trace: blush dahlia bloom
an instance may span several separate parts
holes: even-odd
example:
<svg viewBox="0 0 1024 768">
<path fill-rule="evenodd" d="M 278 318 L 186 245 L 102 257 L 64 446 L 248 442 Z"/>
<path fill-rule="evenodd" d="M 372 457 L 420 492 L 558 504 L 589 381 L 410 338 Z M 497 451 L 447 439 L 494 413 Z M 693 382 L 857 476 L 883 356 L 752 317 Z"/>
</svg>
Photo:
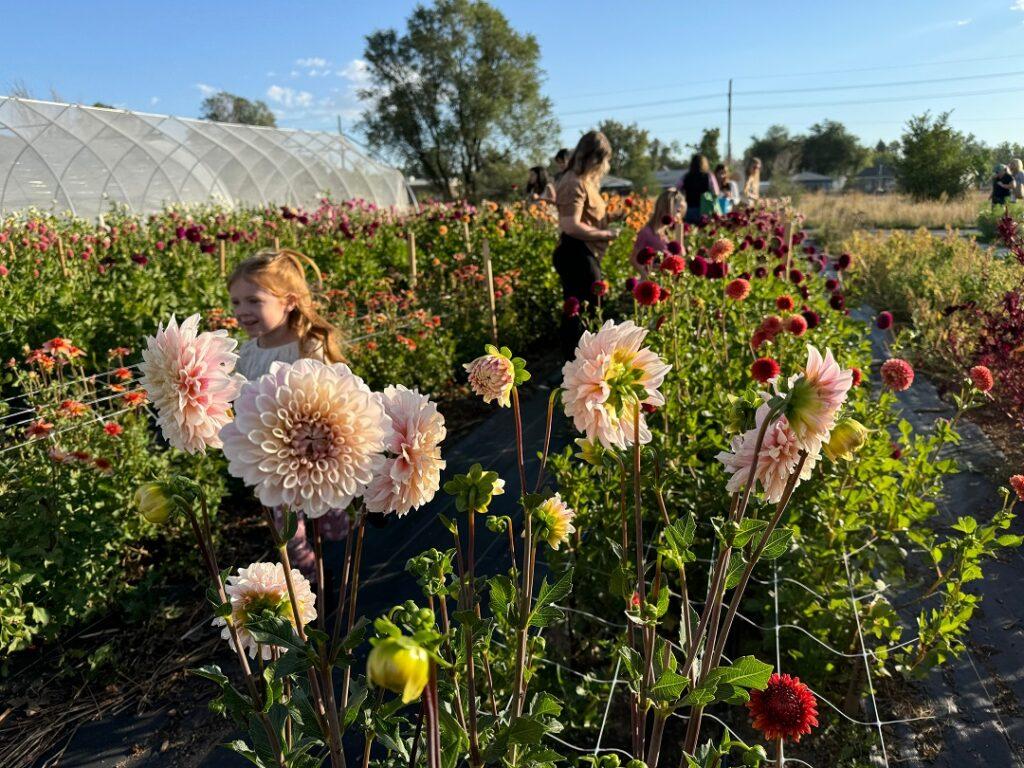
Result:
<svg viewBox="0 0 1024 768">
<path fill-rule="evenodd" d="M 734 251 L 734 244 L 730 239 L 722 238 L 715 241 L 712 245 L 709 253 L 713 261 L 720 262 L 728 258 Z"/>
<path fill-rule="evenodd" d="M 994 387 L 994 378 L 989 368 L 983 365 L 978 365 L 970 368 L 969 375 L 972 383 L 975 388 L 984 393 L 988 392 Z"/>
<path fill-rule="evenodd" d="M 538 525 L 538 535 L 545 540 L 553 550 L 558 550 L 561 544 L 567 541 L 570 535 L 576 530 L 572 523 L 576 513 L 564 503 L 559 493 L 555 493 L 552 497 L 548 498 L 538 506 L 534 513 L 535 518 Z"/>
<path fill-rule="evenodd" d="M 263 660 L 270 660 L 274 646 L 259 645 L 245 627 L 251 617 L 257 617 L 267 611 L 281 618 L 286 618 L 296 627 L 283 567 L 280 563 L 257 562 L 246 568 L 238 568 L 236 575 L 229 575 L 224 586 L 232 607 L 231 620 L 237 629 L 238 638 L 243 650 L 248 652 L 251 658 L 255 658 L 258 648 Z M 291 569 L 291 577 L 302 624 L 306 626 L 316 618 L 315 597 L 308 582 L 298 569 Z M 225 617 L 216 617 L 212 625 L 223 627 L 221 635 L 233 647 L 230 631 Z M 277 647 L 278 652 L 286 652 L 287 648 Z"/>
<path fill-rule="evenodd" d="M 804 372 L 791 377 L 788 382 L 788 401 L 784 412 L 802 447 L 816 451 L 834 425 L 837 412 L 845 401 L 852 384 L 852 372 L 841 368 L 828 349 L 823 357 L 815 347 L 808 345 L 808 357 Z"/>
<path fill-rule="evenodd" d="M 883 363 L 880 370 L 880 374 L 884 385 L 896 392 L 904 391 L 910 387 L 914 379 L 914 371 L 911 365 L 903 359 L 897 358 L 891 358 Z"/>
<path fill-rule="evenodd" d="M 364 495 L 367 510 L 372 513 L 395 513 L 400 517 L 430 501 L 440 488 L 440 472 L 447 464 L 441 459 L 440 444 L 446 435 L 444 419 L 433 402 L 424 395 L 401 386 L 388 386 L 383 393 L 384 409 L 392 424 L 393 432 L 386 446 L 389 455 L 381 469 L 374 477 Z"/>
<path fill-rule="evenodd" d="M 385 463 L 384 450 L 392 439 L 392 427 L 379 394 L 375 394 L 342 363 L 329 364 L 306 358 L 291 365 L 275 362 L 268 373 L 244 385 L 235 403 L 236 419 L 221 430 L 224 452 L 229 462 L 229 472 L 254 488 L 259 499 L 266 506 L 286 506 L 316 519 L 332 509 L 343 509 L 364 491 Z"/>
<path fill-rule="evenodd" d="M 798 741 L 818 725 L 816 700 L 811 690 L 798 679 L 789 675 L 775 673 L 771 677 L 766 688 L 762 691 L 754 690 L 750 691 L 750 699 L 746 705 L 751 713 L 753 727 L 764 734 L 765 740 L 773 741 L 780 739 Z"/>
<path fill-rule="evenodd" d="M 159 326 L 156 335 L 147 338 L 140 370 L 142 374 L 139 382 L 156 407 L 159 425 L 164 436 L 172 446 L 189 453 L 204 452 L 208 448 L 218 448 L 222 445 L 219 433 L 231 420 L 231 405 L 245 380 L 233 371 L 239 356 L 234 351 L 238 343 L 224 330 L 198 332 L 200 314 L 194 314 L 179 325 L 173 314 L 166 327 Z"/>
<path fill-rule="evenodd" d="M 464 366 L 468 373 L 469 384 L 474 394 L 481 396 L 485 404 L 495 400 L 502 407 L 509 407 L 511 391 L 514 383 L 515 374 L 513 362 L 503 355 L 488 354 L 479 357 Z"/>
<path fill-rule="evenodd" d="M 600 441 L 603 446 L 624 448 L 633 443 L 634 435 L 633 417 L 638 402 L 658 407 L 664 404 L 664 397 L 658 390 L 671 367 L 649 348 L 641 348 L 648 331 L 629 320 L 619 325 L 608 319 L 597 333 L 584 332 L 573 360 L 563 366 L 563 399 L 566 415 L 572 418 L 577 429 L 585 433 L 588 439 Z M 651 435 L 642 412 L 639 416 L 640 443 L 650 442 Z"/>
<path fill-rule="evenodd" d="M 1010 477 L 1008 482 L 1015 493 L 1020 501 L 1024 501 L 1024 475 L 1017 474 Z"/>
<path fill-rule="evenodd" d="M 797 436 L 784 416 L 779 417 L 767 427 L 760 449 L 755 455 L 758 433 L 770 411 L 769 405 L 762 405 L 755 415 L 755 427 L 732 439 L 729 451 L 721 451 L 716 457 L 731 475 L 726 487 L 729 492 L 738 493 L 745 487 L 752 467 L 756 464 L 754 475 L 755 487 L 760 484 L 770 503 L 778 502 L 784 494 L 787 483 L 799 460 L 801 449 Z M 809 478 L 819 457 L 819 449 L 809 450 L 800 474 L 798 482 Z"/>
</svg>

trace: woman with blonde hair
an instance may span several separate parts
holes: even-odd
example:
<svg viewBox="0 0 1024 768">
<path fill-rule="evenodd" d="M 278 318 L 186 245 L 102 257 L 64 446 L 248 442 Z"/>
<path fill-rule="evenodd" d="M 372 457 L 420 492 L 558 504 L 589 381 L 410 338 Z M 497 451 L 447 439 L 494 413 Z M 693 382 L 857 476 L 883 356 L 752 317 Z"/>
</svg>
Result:
<svg viewBox="0 0 1024 768">
<path fill-rule="evenodd" d="M 746 170 L 746 178 L 743 190 L 743 200 L 746 202 L 758 200 L 760 196 L 760 189 L 762 162 L 759 158 L 753 157 L 748 164 Z"/>
<path fill-rule="evenodd" d="M 657 253 L 665 253 L 669 247 L 668 242 L 673 239 L 674 229 L 683 199 L 682 195 L 674 188 L 668 188 L 662 192 L 656 200 L 652 213 L 647 223 L 637 234 L 629 261 L 642 277 L 646 277 L 650 269 L 653 255 Z M 685 255 L 684 246 L 679 242 L 679 255 Z"/>
<path fill-rule="evenodd" d="M 553 254 L 553 263 L 561 281 L 565 306 L 596 305 L 597 301 L 593 286 L 602 279 L 600 263 L 609 245 L 617 236 L 617 232 L 608 228 L 609 219 L 600 190 L 601 179 L 609 170 L 612 152 L 608 139 L 600 131 L 590 131 L 582 136 L 568 161 L 564 174 L 559 178 L 556 189 L 556 202 L 559 218 L 560 239 Z M 584 327 L 577 312 L 563 312 L 562 334 L 563 352 L 570 358 Z"/>
<path fill-rule="evenodd" d="M 1024 163 L 1018 158 L 1013 158 L 1010 163 L 1010 171 L 1013 177 L 1013 198 L 1018 201 L 1024 200 Z"/>
<path fill-rule="evenodd" d="M 305 269 L 307 264 L 319 278 L 319 270 L 311 259 L 297 251 L 264 249 L 239 263 L 228 278 L 227 285 L 234 314 L 240 326 L 250 338 L 240 347 L 236 370 L 252 381 L 269 372 L 275 362 L 294 363 L 303 358 L 317 359 L 327 363 L 344 362 L 337 331 L 315 308 Z M 303 516 L 299 513 L 296 533 L 288 543 L 288 552 L 293 566 L 297 567 L 312 581 L 316 580 L 315 555 L 306 533 Z M 335 540 L 342 538 L 348 529 L 344 510 L 331 510 L 321 521 L 321 532 L 326 539 Z M 282 525 L 282 511 L 275 508 L 274 513 L 278 526 Z"/>
</svg>

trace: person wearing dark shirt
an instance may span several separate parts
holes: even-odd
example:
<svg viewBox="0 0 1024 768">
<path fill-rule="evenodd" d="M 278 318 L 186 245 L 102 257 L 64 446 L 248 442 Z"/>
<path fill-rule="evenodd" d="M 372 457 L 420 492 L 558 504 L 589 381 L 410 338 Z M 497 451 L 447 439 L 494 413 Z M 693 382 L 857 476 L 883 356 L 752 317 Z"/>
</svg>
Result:
<svg viewBox="0 0 1024 768">
<path fill-rule="evenodd" d="M 704 155 L 697 153 L 692 156 L 689 170 L 682 177 L 678 187 L 684 194 L 686 205 L 686 212 L 683 220 L 689 224 L 696 224 L 700 222 L 701 216 L 701 201 L 705 193 L 710 192 L 717 198 L 719 194 L 717 181 L 711 173 L 708 159 Z"/>
<path fill-rule="evenodd" d="M 1006 165 L 1001 164 L 996 167 L 992 184 L 991 201 L 993 207 L 1006 204 L 1013 192 L 1014 180 Z"/>
</svg>

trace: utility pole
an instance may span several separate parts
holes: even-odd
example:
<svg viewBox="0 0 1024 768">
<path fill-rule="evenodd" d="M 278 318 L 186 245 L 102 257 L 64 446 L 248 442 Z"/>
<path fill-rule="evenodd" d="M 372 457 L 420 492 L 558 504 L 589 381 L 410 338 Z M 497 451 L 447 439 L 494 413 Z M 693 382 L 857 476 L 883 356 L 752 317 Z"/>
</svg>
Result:
<svg viewBox="0 0 1024 768">
<path fill-rule="evenodd" d="M 733 81 L 730 77 L 728 85 L 728 106 L 727 129 L 727 156 L 726 158 L 728 166 L 732 164 L 732 146 L 731 142 L 732 132 L 732 91 Z"/>
</svg>

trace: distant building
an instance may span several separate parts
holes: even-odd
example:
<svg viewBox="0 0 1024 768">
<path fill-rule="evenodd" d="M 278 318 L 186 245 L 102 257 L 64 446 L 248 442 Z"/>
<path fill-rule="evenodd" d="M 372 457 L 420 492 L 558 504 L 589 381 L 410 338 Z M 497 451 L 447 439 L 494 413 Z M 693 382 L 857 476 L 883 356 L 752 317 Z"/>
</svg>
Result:
<svg viewBox="0 0 1024 768">
<path fill-rule="evenodd" d="M 855 189 L 869 193 L 885 193 L 895 191 L 897 184 L 895 170 L 892 166 L 882 163 L 878 163 L 871 167 L 866 168 L 858 173 L 851 185 Z"/>
<path fill-rule="evenodd" d="M 654 175 L 658 185 L 662 190 L 677 186 L 681 178 L 687 169 L 685 168 L 677 169 L 663 169 L 655 172 Z"/>
<path fill-rule="evenodd" d="M 633 183 L 631 180 L 606 174 L 602 179 L 600 189 L 603 191 L 617 193 L 627 193 L 633 191 Z"/>
<path fill-rule="evenodd" d="M 790 176 L 790 182 L 798 184 L 808 191 L 821 191 L 828 192 L 841 188 L 842 184 L 836 179 L 820 174 L 808 171 L 804 171 Z"/>
</svg>

